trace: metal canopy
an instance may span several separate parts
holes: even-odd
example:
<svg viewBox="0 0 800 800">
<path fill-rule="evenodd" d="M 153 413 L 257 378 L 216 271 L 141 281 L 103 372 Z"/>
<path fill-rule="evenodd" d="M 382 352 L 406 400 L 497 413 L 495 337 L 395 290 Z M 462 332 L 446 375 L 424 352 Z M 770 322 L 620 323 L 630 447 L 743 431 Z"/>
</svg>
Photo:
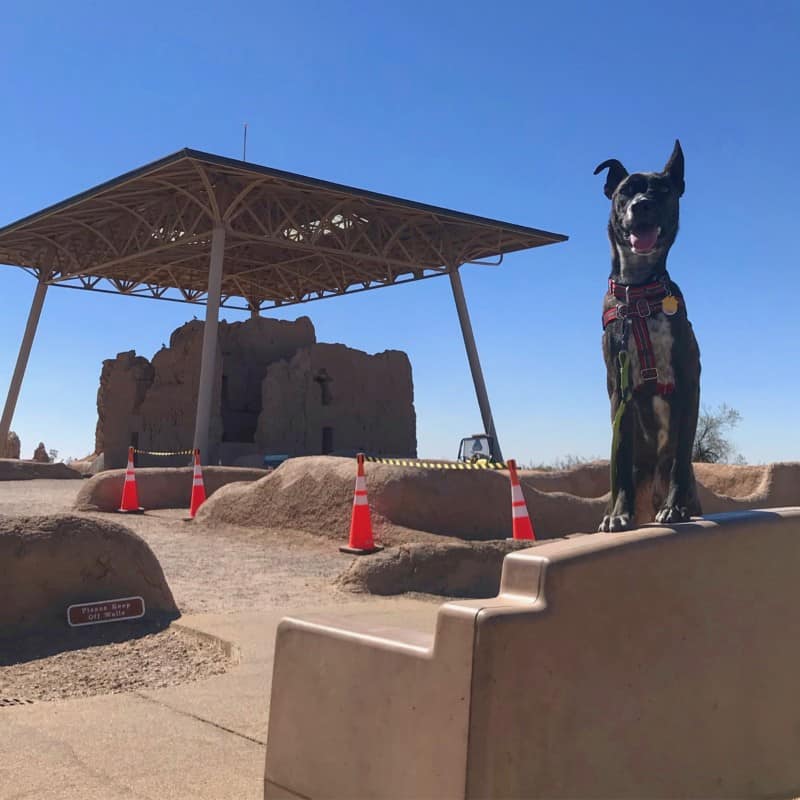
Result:
<svg viewBox="0 0 800 800">
<path fill-rule="evenodd" d="M 256 311 L 442 275 L 464 263 L 500 258 L 507 253 L 566 240 L 566 236 L 400 199 L 188 149 L 184 149 L 0 229 L 0 263 L 25 268 L 46 284 L 195 303 L 206 303 L 212 231 L 221 225 L 226 231 L 220 305 Z"/>
</svg>

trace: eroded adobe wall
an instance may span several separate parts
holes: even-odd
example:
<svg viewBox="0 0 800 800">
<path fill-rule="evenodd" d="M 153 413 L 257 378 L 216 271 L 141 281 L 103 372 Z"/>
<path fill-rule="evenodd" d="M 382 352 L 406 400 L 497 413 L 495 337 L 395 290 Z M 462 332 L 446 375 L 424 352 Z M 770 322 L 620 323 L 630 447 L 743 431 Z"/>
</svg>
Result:
<svg viewBox="0 0 800 800">
<path fill-rule="evenodd" d="M 2 457 L 10 459 L 20 459 L 21 449 L 21 444 L 18 435 L 13 431 L 9 431 L 4 453 L 0 453 Z"/>
<path fill-rule="evenodd" d="M 140 450 L 175 451 L 190 449 L 193 442 L 204 325 L 202 320 L 193 320 L 174 330 L 167 345 L 157 352 L 151 362 L 132 351 L 104 363 L 98 400 L 98 422 L 95 452 L 105 452 L 105 468 L 124 467 L 128 447 L 135 435 Z M 302 317 L 294 322 L 260 318 L 234 323 L 220 322 L 218 332 L 218 352 L 209 440 L 212 459 L 227 427 L 229 436 L 242 435 L 250 426 L 250 442 L 254 437 L 260 404 L 261 384 L 269 364 L 277 359 L 289 358 L 300 348 L 316 342 L 315 331 L 309 318 Z M 146 456 L 139 461 L 149 463 Z M 169 465 L 170 461 L 154 462 Z"/>
<path fill-rule="evenodd" d="M 181 326 L 172 333 L 168 347 L 162 347 L 152 359 L 154 378 L 141 405 L 137 426 L 139 447 L 144 450 L 161 451 L 173 451 L 186 450 L 192 448 L 202 346 L 203 321 L 192 321 Z M 216 418 L 212 411 L 212 441 L 218 439 L 218 431 L 214 437 Z M 219 362 L 215 379 L 215 389 L 219 384 Z M 109 464 L 106 459 L 106 468 L 122 466 L 118 464 Z"/>
<path fill-rule="evenodd" d="M 284 452 L 294 455 L 361 449 L 376 453 L 407 456 L 416 454 L 416 424 L 410 363 L 405 353 L 390 351 L 372 356 L 340 345 L 318 345 L 312 321 L 303 316 L 294 322 L 263 318 L 234 323 L 220 322 L 217 367 L 214 379 L 212 412 L 209 437 L 209 460 L 215 463 L 225 443 L 244 443 L 263 452 Z M 125 467 L 128 446 L 134 441 L 140 450 L 179 451 L 190 449 L 193 442 L 204 323 L 194 319 L 175 330 L 166 345 L 150 361 L 130 351 L 104 362 L 98 394 L 98 421 L 95 452 L 105 453 L 105 469 Z M 138 465 L 173 466 L 186 461 L 185 455 L 170 459 L 140 456 Z"/>
<path fill-rule="evenodd" d="M 387 351 L 373 355 L 338 344 L 316 344 L 301 350 L 291 359 L 271 365 L 263 382 L 262 407 L 256 440 L 263 452 L 305 455 L 364 451 L 375 455 L 416 456 L 416 417 L 413 402 L 413 385 L 410 361 L 402 351 Z"/>
<path fill-rule="evenodd" d="M 108 467 L 125 466 L 127 450 L 131 440 L 131 432 L 139 427 L 139 409 L 154 378 L 153 366 L 146 358 L 136 355 L 135 351 L 127 351 L 103 362 L 97 398 L 98 418 L 96 429 L 95 453 L 105 453 L 105 462 Z"/>
<path fill-rule="evenodd" d="M 241 323 L 221 325 L 219 338 L 223 359 L 223 379 L 220 388 L 220 411 L 226 442 L 254 442 L 261 408 L 262 383 L 270 364 L 283 359 L 290 359 L 300 349 L 316 343 L 315 329 L 309 317 L 301 317 L 293 322 L 257 317 Z"/>
</svg>

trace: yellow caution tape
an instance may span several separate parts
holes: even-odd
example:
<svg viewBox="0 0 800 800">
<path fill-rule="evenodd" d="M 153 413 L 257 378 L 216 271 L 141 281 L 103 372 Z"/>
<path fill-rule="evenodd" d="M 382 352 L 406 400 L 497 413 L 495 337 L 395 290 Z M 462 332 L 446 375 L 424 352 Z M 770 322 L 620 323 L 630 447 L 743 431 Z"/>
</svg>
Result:
<svg viewBox="0 0 800 800">
<path fill-rule="evenodd" d="M 138 449 L 134 449 L 134 453 L 155 456 L 162 456 L 185 455 L 193 455 L 194 451 L 193 450 L 171 451 L 147 451 Z"/>
<path fill-rule="evenodd" d="M 468 470 L 485 469 L 504 470 L 508 468 L 505 463 L 485 460 L 479 460 L 471 462 L 422 461 L 424 460 L 410 459 L 388 458 L 365 456 L 365 461 L 399 466 L 414 467 L 430 469 Z"/>
</svg>

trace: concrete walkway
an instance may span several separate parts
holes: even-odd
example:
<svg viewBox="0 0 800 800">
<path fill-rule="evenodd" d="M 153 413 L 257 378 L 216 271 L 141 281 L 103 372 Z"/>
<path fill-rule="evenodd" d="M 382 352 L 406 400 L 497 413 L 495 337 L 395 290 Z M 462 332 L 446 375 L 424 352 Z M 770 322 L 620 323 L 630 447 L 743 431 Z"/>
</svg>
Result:
<svg viewBox="0 0 800 800">
<path fill-rule="evenodd" d="M 438 603 L 398 598 L 373 598 L 366 602 L 229 614 L 185 616 L 174 624 L 222 641 L 239 663 L 224 674 L 198 682 L 164 689 L 0 708 L 0 800 L 122 800 L 254 800 L 262 796 L 269 699 L 275 636 L 280 619 L 289 614 L 330 612 L 340 616 L 375 616 L 385 625 L 396 625 L 433 633 Z"/>
</svg>

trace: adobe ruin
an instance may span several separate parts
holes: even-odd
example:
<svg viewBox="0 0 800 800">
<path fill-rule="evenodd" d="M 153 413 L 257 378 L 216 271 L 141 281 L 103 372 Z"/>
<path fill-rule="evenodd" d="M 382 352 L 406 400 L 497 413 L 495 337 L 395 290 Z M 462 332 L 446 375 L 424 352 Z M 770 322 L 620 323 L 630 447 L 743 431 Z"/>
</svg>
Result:
<svg viewBox="0 0 800 800">
<path fill-rule="evenodd" d="M 416 426 L 411 365 L 405 352 L 391 350 L 373 355 L 338 344 L 317 343 L 313 325 L 307 316 L 293 322 L 256 317 L 243 322 L 219 322 L 218 354 L 209 440 L 209 463 L 260 465 L 267 454 L 306 455 L 349 454 L 362 450 L 376 455 L 416 457 Z M 204 324 L 196 319 L 174 330 L 167 345 L 149 360 L 130 350 L 104 361 L 100 379 L 95 450 L 106 469 L 125 467 L 129 444 L 143 451 L 172 452 L 192 449 Z M 186 464 L 186 455 L 167 457 L 142 455 L 136 460 L 142 467 Z"/>
<path fill-rule="evenodd" d="M 8 433 L 6 445 L 5 454 L 0 453 L 0 456 L 10 459 L 20 459 L 21 455 L 21 445 L 19 437 L 13 430 Z"/>
</svg>

